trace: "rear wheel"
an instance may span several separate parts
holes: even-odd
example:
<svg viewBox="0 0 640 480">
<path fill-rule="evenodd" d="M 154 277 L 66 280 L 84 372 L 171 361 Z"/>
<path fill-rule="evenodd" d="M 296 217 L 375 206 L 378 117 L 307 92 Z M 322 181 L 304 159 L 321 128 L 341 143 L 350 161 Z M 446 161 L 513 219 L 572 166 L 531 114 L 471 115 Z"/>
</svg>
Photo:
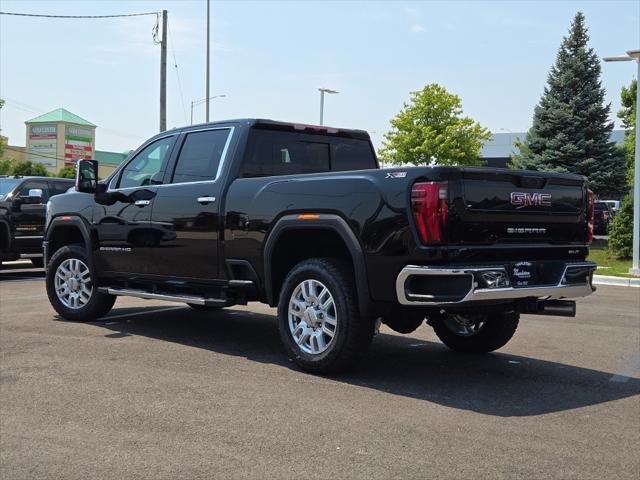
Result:
<svg viewBox="0 0 640 480">
<path fill-rule="evenodd" d="M 46 277 L 46 287 L 49 300 L 54 309 L 65 319 L 76 321 L 91 321 L 108 313 L 116 300 L 115 296 L 98 292 L 96 275 L 91 269 L 85 250 L 82 246 L 74 244 L 62 247 L 56 251 L 49 262 Z"/>
<path fill-rule="evenodd" d="M 505 312 L 492 314 L 463 315 L 459 314 L 443 313 L 434 318 L 430 318 L 430 323 L 439 339 L 450 348 L 456 351 L 466 353 L 487 353 L 498 349 L 507 344 L 516 331 L 519 321 L 519 314 L 514 312 Z"/>
<path fill-rule="evenodd" d="M 282 286 L 278 307 L 278 321 L 280 337 L 287 352 L 296 364 L 306 371 L 321 374 L 330 374 L 343 371 L 354 365 L 367 349 L 373 336 L 375 323 L 374 319 L 361 316 L 358 311 L 356 290 L 352 273 L 348 267 L 338 260 L 327 258 L 313 258 L 298 263 L 288 274 Z"/>
</svg>

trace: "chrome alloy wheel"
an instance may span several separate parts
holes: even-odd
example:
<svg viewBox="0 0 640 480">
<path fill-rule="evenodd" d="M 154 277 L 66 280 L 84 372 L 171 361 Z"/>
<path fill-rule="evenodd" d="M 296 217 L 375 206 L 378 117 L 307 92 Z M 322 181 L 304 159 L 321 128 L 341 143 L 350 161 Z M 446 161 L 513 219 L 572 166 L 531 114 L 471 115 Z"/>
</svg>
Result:
<svg viewBox="0 0 640 480">
<path fill-rule="evenodd" d="M 457 314 L 445 314 L 444 323 L 451 332 L 459 336 L 466 337 L 477 335 L 482 328 L 485 322 L 485 316 L 481 315 L 473 315 L 465 316 Z"/>
<path fill-rule="evenodd" d="M 56 271 L 54 282 L 56 296 L 65 307 L 72 309 L 77 309 L 81 308 L 87 304 L 91 298 L 93 288 L 89 269 L 85 263 L 76 258 L 69 258 L 60 263 Z"/>
<path fill-rule="evenodd" d="M 338 318 L 336 304 L 328 288 L 320 281 L 309 279 L 300 283 L 294 290 L 290 298 L 288 312 L 288 321 L 289 329 L 293 339 L 304 353 L 317 355 L 327 350 L 336 335 Z"/>
</svg>

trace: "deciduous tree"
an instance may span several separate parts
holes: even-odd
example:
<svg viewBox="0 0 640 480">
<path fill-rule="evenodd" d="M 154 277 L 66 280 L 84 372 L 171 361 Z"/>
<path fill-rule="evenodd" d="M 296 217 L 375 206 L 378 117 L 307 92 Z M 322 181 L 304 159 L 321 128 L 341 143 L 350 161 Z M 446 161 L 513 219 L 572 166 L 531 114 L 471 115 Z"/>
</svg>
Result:
<svg viewBox="0 0 640 480">
<path fill-rule="evenodd" d="M 483 142 L 491 138 L 490 132 L 473 119 L 463 116 L 462 104 L 459 96 L 450 93 L 443 87 L 437 84 L 428 84 L 421 91 L 411 92 L 409 102 L 405 103 L 403 108 L 391 121 L 391 128 L 384 136 L 383 146 L 378 153 L 383 163 L 423 165 L 478 165 L 482 163 L 479 154 Z"/>
</svg>

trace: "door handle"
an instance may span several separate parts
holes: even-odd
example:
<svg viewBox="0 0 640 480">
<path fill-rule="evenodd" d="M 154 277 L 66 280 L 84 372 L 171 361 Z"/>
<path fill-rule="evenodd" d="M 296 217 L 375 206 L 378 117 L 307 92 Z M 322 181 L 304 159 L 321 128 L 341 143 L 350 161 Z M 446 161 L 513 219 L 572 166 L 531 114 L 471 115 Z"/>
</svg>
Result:
<svg viewBox="0 0 640 480">
<path fill-rule="evenodd" d="M 139 207 L 146 206 L 150 205 L 150 200 L 136 200 L 134 204 Z"/>
<path fill-rule="evenodd" d="M 202 196 L 197 198 L 198 203 L 205 205 L 216 201 L 216 198 L 212 196 Z"/>
</svg>

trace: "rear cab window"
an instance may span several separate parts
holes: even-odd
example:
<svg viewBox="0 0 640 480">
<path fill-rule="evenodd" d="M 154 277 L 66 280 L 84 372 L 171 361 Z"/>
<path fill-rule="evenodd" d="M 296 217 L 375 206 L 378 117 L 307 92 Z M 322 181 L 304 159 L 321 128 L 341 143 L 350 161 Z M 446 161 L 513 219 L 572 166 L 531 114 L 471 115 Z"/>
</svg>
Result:
<svg viewBox="0 0 640 480">
<path fill-rule="evenodd" d="M 244 178 L 267 176 L 289 175 L 370 169 L 376 169 L 377 165 L 373 149 L 369 141 L 364 139 L 345 138 L 327 135 L 277 131 L 265 129 L 252 129 L 250 135 L 241 171 L 239 177 Z"/>
</svg>

